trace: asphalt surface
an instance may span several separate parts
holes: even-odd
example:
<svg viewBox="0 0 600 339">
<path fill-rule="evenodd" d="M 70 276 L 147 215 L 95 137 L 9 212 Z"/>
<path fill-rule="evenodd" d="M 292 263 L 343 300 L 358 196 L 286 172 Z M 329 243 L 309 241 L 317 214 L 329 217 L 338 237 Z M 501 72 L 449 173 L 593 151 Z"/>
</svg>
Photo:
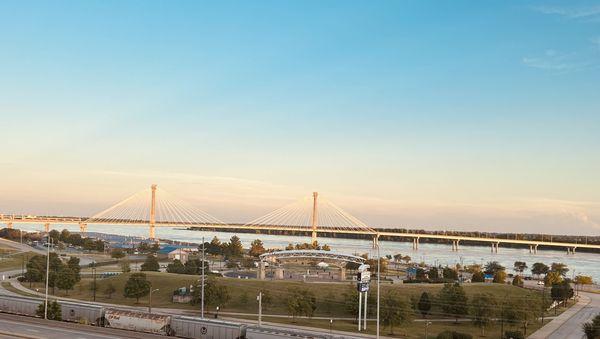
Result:
<svg viewBox="0 0 600 339">
<path fill-rule="evenodd" d="M 114 329 L 56 321 L 46 320 L 37 318 L 0 313 L 0 338 L 31 338 L 50 339 L 54 338 L 69 339 L 77 339 L 126 338 L 165 338 L 164 336 Z"/>
<path fill-rule="evenodd" d="M 582 327 L 583 324 L 592 320 L 596 315 L 600 314 L 600 294 L 593 293 L 579 292 L 581 294 L 591 299 L 590 303 L 582 308 L 564 323 L 547 338 L 552 339 L 563 339 L 567 338 L 580 339 L 585 337 Z"/>
</svg>

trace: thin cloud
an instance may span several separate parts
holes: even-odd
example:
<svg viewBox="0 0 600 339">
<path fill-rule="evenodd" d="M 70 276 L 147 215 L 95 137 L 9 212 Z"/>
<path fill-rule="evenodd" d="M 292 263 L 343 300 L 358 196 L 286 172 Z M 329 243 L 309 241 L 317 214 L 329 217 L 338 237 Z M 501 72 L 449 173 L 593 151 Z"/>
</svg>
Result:
<svg viewBox="0 0 600 339">
<path fill-rule="evenodd" d="M 590 68 L 593 64 L 589 62 L 578 60 L 576 53 L 563 53 L 550 49 L 551 50 L 546 50 L 544 54 L 540 56 L 528 57 L 524 57 L 522 60 L 523 64 L 529 67 L 561 73 L 569 73 L 584 70 Z"/>
<path fill-rule="evenodd" d="M 555 15 L 563 17 L 574 20 L 595 21 L 593 22 L 600 21 L 600 6 L 580 7 L 567 7 L 545 6 L 538 7 L 534 9 L 541 13 L 551 15 Z"/>
</svg>

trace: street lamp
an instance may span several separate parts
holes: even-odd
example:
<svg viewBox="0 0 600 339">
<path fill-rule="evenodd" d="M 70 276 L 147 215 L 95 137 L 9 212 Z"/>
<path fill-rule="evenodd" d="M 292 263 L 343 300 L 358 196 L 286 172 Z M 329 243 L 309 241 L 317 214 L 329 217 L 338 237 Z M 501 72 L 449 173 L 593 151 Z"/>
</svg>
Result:
<svg viewBox="0 0 600 339">
<path fill-rule="evenodd" d="M 332 333 L 332 329 L 333 319 L 330 319 L 329 323 L 330 335 L 331 337 Z"/>
<path fill-rule="evenodd" d="M 44 312 L 44 319 L 48 320 L 47 319 L 48 298 L 49 277 L 49 267 L 50 259 L 49 261 L 50 251 L 50 246 L 52 243 L 52 238 L 51 238 L 48 233 L 47 238 L 48 236 L 47 247 L 47 260 L 46 273 L 45 292 L 45 296 L 44 307 L 45 305 Z"/>
<path fill-rule="evenodd" d="M 216 310 L 215 319 L 219 318 L 218 317 L 218 315 L 220 307 L 218 306 L 217 305 Z"/>
<path fill-rule="evenodd" d="M 148 307 L 149 313 L 153 312 L 151 311 L 152 303 L 152 293 L 155 292 L 159 291 L 159 289 L 154 289 L 154 291 L 151 287 L 149 295 L 149 303 Z"/>
</svg>

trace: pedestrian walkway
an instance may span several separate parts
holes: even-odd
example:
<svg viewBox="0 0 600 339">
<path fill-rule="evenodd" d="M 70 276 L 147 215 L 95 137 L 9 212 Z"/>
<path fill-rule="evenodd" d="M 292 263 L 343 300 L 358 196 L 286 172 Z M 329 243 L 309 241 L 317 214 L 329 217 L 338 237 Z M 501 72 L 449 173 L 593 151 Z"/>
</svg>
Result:
<svg viewBox="0 0 600 339">
<path fill-rule="evenodd" d="M 584 295 L 580 295 L 578 302 L 567 310 L 558 316 L 553 319 L 552 321 L 541 328 L 528 337 L 530 339 L 543 339 L 548 338 L 565 323 L 581 310 L 585 307 L 591 302 L 590 298 Z"/>
</svg>

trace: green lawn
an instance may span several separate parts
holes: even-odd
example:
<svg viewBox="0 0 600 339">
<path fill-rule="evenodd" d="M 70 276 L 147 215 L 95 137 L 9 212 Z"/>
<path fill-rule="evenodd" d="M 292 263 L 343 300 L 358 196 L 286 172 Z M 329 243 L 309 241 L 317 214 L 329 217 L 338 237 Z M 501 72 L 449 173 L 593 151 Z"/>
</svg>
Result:
<svg viewBox="0 0 600 339">
<path fill-rule="evenodd" d="M 226 305 L 219 305 L 222 312 L 257 313 L 256 296 L 259 290 L 269 291 L 272 301 L 269 305 L 264 305 L 263 312 L 266 321 L 289 323 L 300 325 L 329 328 L 329 320 L 306 319 L 268 318 L 268 315 L 287 315 L 285 300 L 292 288 L 304 288 L 312 290 L 317 299 L 316 317 L 351 317 L 346 310 L 343 294 L 355 288 L 352 283 L 307 283 L 291 281 L 270 281 L 246 280 L 230 278 L 218 278 L 219 283 L 228 286 L 231 299 Z M 188 286 L 198 280 L 198 276 L 183 275 L 154 272 L 146 272 L 148 278 L 159 291 L 153 294 L 153 306 L 158 307 L 197 310 L 198 306 L 193 306 L 186 304 L 175 304 L 171 302 L 173 291 L 180 287 Z M 114 303 L 135 306 L 147 306 L 147 297 L 140 299 L 140 303 L 136 304 L 134 299 L 123 298 L 122 292 L 129 274 L 123 274 L 119 276 L 97 280 L 98 288 L 96 300 L 100 302 Z M 537 298 L 541 293 L 508 285 L 475 283 L 463 285 L 469 297 L 476 293 L 491 293 L 501 300 L 509 298 Z M 392 289 L 402 296 L 415 298 L 425 291 L 434 296 L 444 286 L 436 284 L 404 284 L 390 285 L 382 285 L 382 295 Z M 434 322 L 430 327 L 430 335 L 449 329 L 479 335 L 480 330 L 467 322 L 454 323 L 450 322 Z M 92 295 L 90 289 L 91 279 L 83 279 L 73 290 L 68 292 L 68 297 L 91 301 Z M 425 323 L 415 322 L 407 326 L 395 330 L 396 334 L 407 334 L 409 338 L 423 338 Z M 355 331 L 356 324 L 349 320 L 334 320 L 333 329 Z M 500 332 L 499 324 L 488 329 L 486 334 L 490 337 L 498 337 Z M 430 318 L 443 318 L 442 310 L 434 305 Z M 104 292 L 110 282 L 118 291 L 109 298 Z M 540 327 L 539 321 L 529 326 L 528 333 Z M 43 292 L 43 284 L 39 283 L 32 286 Z M 216 305 L 208 305 L 207 309 L 213 312 Z M 57 295 L 65 297 L 64 291 L 57 291 Z M 250 319 L 256 319 L 256 316 L 245 316 Z M 390 329 L 386 329 L 382 334 L 388 334 Z M 371 324 L 369 332 L 375 328 Z M 505 324 L 505 330 L 511 327 Z M 374 312 L 370 316 L 375 317 Z"/>
<path fill-rule="evenodd" d="M 28 258 L 32 257 L 36 254 L 32 252 L 18 253 L 14 251 L 0 250 L 0 272 L 21 269 L 24 262 L 26 265 Z"/>
</svg>

